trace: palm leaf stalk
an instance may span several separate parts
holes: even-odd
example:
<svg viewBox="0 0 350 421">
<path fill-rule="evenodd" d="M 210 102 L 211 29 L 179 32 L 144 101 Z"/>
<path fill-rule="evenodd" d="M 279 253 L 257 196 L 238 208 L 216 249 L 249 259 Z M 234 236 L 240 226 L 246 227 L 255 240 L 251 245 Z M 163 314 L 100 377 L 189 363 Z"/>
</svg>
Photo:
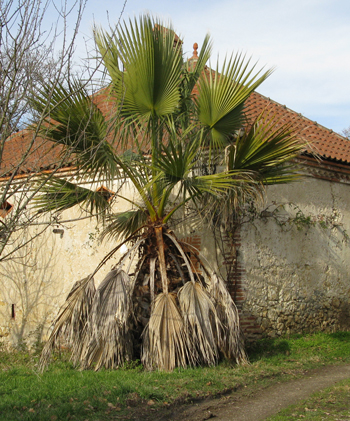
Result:
<svg viewBox="0 0 350 421">
<path fill-rule="evenodd" d="M 40 113 L 49 101 L 45 135 L 54 142 L 70 150 L 76 159 L 77 172 L 68 179 L 51 177 L 37 201 L 38 209 L 44 212 L 61 211 L 77 205 L 95 214 L 104 214 L 102 239 L 123 241 L 107 255 L 98 269 L 126 242 L 131 248 L 111 270 L 91 298 L 77 331 L 72 348 L 72 360 L 82 368 L 114 368 L 133 358 L 140 358 L 146 368 L 166 370 L 200 364 L 214 365 L 223 355 L 241 365 L 247 362 L 240 331 L 238 312 L 224 282 L 195 248 L 178 240 L 171 228 L 172 220 L 187 206 L 192 206 L 203 221 L 208 221 L 208 214 L 218 214 L 219 205 L 225 204 L 228 217 L 248 200 L 258 200 L 264 195 L 264 184 L 297 180 L 298 172 L 290 162 L 304 148 L 290 130 L 272 117 L 263 115 L 240 135 L 242 126 L 247 120 L 244 111 L 244 101 L 270 75 L 270 71 L 256 71 L 244 57 L 238 54 L 225 61 L 222 72 L 208 70 L 206 64 L 211 54 L 211 40 L 206 36 L 197 61 L 183 63 L 181 43 L 172 29 L 147 15 L 118 27 L 112 34 L 100 29 L 95 30 L 96 43 L 110 78 L 109 101 L 113 105 L 114 115 L 103 115 L 94 101 L 81 94 L 78 82 L 71 83 L 68 88 L 59 85 L 49 98 L 50 86 L 43 87 L 33 104 Z M 87 179 L 92 185 L 101 179 L 107 180 L 111 187 L 116 177 L 129 179 L 138 194 L 137 200 L 115 194 L 115 201 L 125 199 L 131 208 L 124 212 L 113 212 L 113 206 L 99 196 L 101 192 L 80 184 Z M 66 324 L 70 343 L 73 339 L 71 326 L 77 326 L 77 317 L 68 308 L 73 298 L 68 298 L 57 319 L 43 358 L 43 364 Z M 83 294 L 84 286 L 80 285 L 79 294 Z"/>
</svg>

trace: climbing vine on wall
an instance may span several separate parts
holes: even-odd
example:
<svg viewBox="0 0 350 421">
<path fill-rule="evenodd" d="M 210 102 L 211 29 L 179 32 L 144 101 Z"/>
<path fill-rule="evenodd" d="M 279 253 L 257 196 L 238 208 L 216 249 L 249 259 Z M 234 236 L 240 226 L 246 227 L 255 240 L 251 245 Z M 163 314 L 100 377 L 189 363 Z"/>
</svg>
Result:
<svg viewBox="0 0 350 421">
<path fill-rule="evenodd" d="M 334 205 L 328 213 L 321 212 L 315 213 L 306 212 L 293 202 L 289 202 L 279 203 L 274 201 L 262 210 L 260 209 L 252 202 L 222 223 L 216 224 L 214 228 L 214 236 L 216 244 L 216 249 L 220 251 L 216 258 L 219 268 L 222 263 L 225 268 L 226 274 L 222 274 L 232 285 L 233 293 L 235 289 L 236 279 L 235 274 L 237 270 L 239 248 L 237 248 L 236 242 L 239 237 L 238 233 L 240 227 L 244 224 L 253 224 L 259 220 L 265 222 L 272 219 L 285 233 L 295 228 L 300 231 L 319 227 L 324 230 L 336 230 L 341 234 L 343 243 L 348 243 L 350 240 L 349 234 L 340 221 L 341 215 L 338 209 Z"/>
<path fill-rule="evenodd" d="M 260 210 L 252 203 L 245 209 L 240 212 L 239 219 L 239 224 L 250 223 L 254 222 L 256 220 L 274 220 L 278 226 L 280 226 L 283 231 L 290 231 L 294 226 L 297 230 L 301 230 L 318 226 L 323 229 L 336 229 L 341 233 L 344 241 L 348 242 L 350 238 L 348 233 L 340 221 L 340 213 L 334 206 L 329 214 L 320 212 L 316 214 L 308 213 L 301 209 L 299 206 L 292 202 L 277 203 L 274 200 L 271 204 L 262 210 Z"/>
</svg>

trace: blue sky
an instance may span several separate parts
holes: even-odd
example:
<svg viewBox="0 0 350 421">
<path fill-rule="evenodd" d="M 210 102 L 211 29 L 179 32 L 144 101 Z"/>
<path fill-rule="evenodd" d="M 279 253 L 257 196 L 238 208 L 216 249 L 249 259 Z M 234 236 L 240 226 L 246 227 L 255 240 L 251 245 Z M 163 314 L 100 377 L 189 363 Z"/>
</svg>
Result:
<svg viewBox="0 0 350 421">
<path fill-rule="evenodd" d="M 175 30 L 184 40 L 184 52 L 191 57 L 193 43 L 197 42 L 200 46 L 205 34 L 209 32 L 214 42 L 213 67 L 218 56 L 221 61 L 227 53 L 243 52 L 252 57 L 253 61 L 258 61 L 258 66 L 275 67 L 274 74 L 257 90 L 274 100 L 335 131 L 339 132 L 350 125 L 350 0 L 192 0 L 127 0 L 122 19 L 128 19 L 146 12 L 161 18 L 165 22 L 171 21 Z M 81 26 L 80 44 L 76 52 L 83 54 L 82 37 L 87 38 L 91 36 L 91 29 L 94 21 L 104 26 L 108 24 L 107 11 L 111 24 L 116 23 L 123 6 L 124 0 L 89 0 Z"/>
</svg>

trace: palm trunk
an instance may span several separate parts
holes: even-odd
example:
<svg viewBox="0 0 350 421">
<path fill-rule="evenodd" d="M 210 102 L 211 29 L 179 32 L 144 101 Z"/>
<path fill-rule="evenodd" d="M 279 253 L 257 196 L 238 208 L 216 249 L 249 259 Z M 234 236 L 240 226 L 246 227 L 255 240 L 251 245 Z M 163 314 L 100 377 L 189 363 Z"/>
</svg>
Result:
<svg viewBox="0 0 350 421">
<path fill-rule="evenodd" d="M 154 228 L 155 230 L 157 244 L 159 257 L 159 261 L 161 277 L 162 282 L 163 292 L 168 295 L 168 282 L 166 270 L 166 265 L 164 247 L 163 232 L 163 228 L 162 226 L 158 226 Z"/>
</svg>

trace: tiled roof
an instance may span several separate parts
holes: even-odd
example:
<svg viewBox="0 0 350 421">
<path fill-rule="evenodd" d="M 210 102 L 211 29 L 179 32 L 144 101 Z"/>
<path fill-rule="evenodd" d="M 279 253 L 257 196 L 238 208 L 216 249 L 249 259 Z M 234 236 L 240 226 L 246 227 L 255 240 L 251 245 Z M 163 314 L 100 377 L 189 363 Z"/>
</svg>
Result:
<svg viewBox="0 0 350 421">
<path fill-rule="evenodd" d="M 264 110 L 268 110 L 271 114 L 275 115 L 277 119 L 281 119 L 281 123 L 291 124 L 298 136 L 304 141 L 308 142 L 308 151 L 315 154 L 324 159 L 350 164 L 350 141 L 342 136 L 323 126 L 282 105 L 256 92 L 254 92 L 246 102 L 246 110 L 249 120 L 254 119 Z"/>
<path fill-rule="evenodd" d="M 350 164 L 350 141 L 338 134 L 316 123 L 278 103 L 256 92 L 254 92 L 246 102 L 246 106 L 245 111 L 250 121 L 254 119 L 264 111 L 270 112 L 284 123 L 290 123 L 293 127 L 300 138 L 308 143 L 308 152 L 315 153 L 324 159 L 347 164 Z M 25 174 L 54 168 L 60 165 L 60 147 L 56 147 L 50 142 L 39 138 L 35 140 L 35 146 L 32 152 L 24 161 L 16 175 Z M 33 135 L 30 131 L 26 130 L 12 135 L 5 143 L 2 161 L 0 165 L 0 177 L 8 176 L 12 174 L 24 153 L 28 150 L 28 147 L 32 141 Z M 107 101 L 106 91 L 102 91 L 95 96 L 94 100 L 105 115 L 111 113 L 111 103 Z"/>
<path fill-rule="evenodd" d="M 29 130 L 24 130 L 10 136 L 5 142 L 0 167 L 0 178 L 14 174 L 18 176 L 25 174 L 57 168 L 61 160 L 60 155 L 61 147 L 56 145 L 52 142 L 43 139 L 38 137 L 34 140 L 34 133 Z"/>
</svg>

